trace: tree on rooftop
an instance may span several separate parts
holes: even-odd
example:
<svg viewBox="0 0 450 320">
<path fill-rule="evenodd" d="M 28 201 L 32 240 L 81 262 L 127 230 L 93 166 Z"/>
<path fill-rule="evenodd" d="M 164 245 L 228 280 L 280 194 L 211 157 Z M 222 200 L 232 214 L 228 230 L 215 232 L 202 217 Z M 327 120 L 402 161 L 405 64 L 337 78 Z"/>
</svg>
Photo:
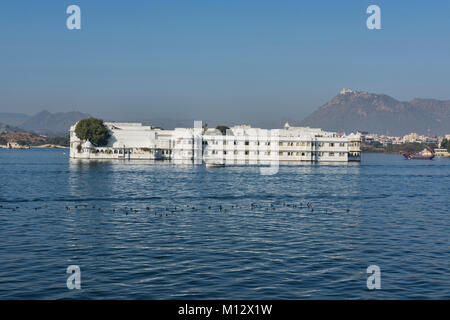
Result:
<svg viewBox="0 0 450 320">
<path fill-rule="evenodd" d="M 219 125 L 218 127 L 217 125 L 215 129 L 221 132 L 223 134 L 221 135 L 226 135 L 226 131 L 230 129 L 229 127 L 223 125 Z"/>
<path fill-rule="evenodd" d="M 110 134 L 103 122 L 103 120 L 94 118 L 90 118 L 81 120 L 76 124 L 75 133 L 79 139 L 85 140 L 89 140 L 93 144 L 96 146 L 104 146 L 107 144 Z"/>
</svg>

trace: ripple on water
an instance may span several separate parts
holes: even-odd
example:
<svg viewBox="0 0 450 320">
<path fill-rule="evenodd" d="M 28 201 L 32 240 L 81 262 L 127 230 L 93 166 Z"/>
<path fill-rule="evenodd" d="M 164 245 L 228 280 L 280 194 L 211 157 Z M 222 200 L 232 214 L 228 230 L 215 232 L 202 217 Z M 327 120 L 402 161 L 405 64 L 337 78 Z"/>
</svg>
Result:
<svg viewBox="0 0 450 320">
<path fill-rule="evenodd" d="M 0 160 L 4 169 L 0 173 L 0 298 L 29 299 L 161 299 L 214 298 L 247 299 L 388 298 L 450 298 L 448 234 L 449 230 L 448 203 L 449 184 L 435 181 L 450 181 L 450 159 L 438 159 L 429 163 L 398 160 L 396 155 L 365 155 L 361 165 L 280 167 L 280 173 L 274 176 L 259 176 L 257 168 L 240 166 L 211 170 L 198 166 L 151 165 L 144 163 L 72 163 L 58 150 L 32 150 L 18 153 L 0 150 Z M 69 291 L 66 287 L 66 267 L 72 264 L 80 265 L 82 272 L 82 291 Z M 369 291 L 366 286 L 366 268 L 373 263 L 382 270 L 382 291 Z M 314 213 L 306 207 L 308 200 L 312 203 Z"/>
</svg>

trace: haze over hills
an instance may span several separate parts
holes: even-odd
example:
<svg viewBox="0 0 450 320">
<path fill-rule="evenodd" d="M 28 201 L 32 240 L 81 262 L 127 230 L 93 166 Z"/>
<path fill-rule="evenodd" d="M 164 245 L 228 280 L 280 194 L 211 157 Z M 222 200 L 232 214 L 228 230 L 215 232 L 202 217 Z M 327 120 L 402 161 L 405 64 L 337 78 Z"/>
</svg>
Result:
<svg viewBox="0 0 450 320">
<path fill-rule="evenodd" d="M 347 132 L 365 131 L 373 133 L 402 136 L 411 132 L 416 132 L 420 134 L 443 135 L 450 133 L 450 100 L 441 100 L 416 98 L 408 102 L 399 101 L 385 94 L 378 94 L 344 89 L 334 98 L 301 121 L 286 118 L 278 119 L 269 119 L 264 122 L 250 124 L 254 126 L 266 128 L 280 128 L 287 120 L 292 125 L 310 126 L 338 132 Z M 1 123 L 27 131 L 53 136 L 66 136 L 70 126 L 82 119 L 90 117 L 91 115 L 75 111 L 62 113 L 51 113 L 47 111 L 43 111 L 31 116 L 19 113 L 0 113 L 0 123 Z M 167 129 L 178 127 L 193 127 L 194 119 L 171 119 L 154 117 L 149 119 L 136 119 L 135 121 L 150 125 Z M 208 126 L 242 124 L 242 121 L 237 120 L 232 123 L 223 123 L 218 119 L 210 120 L 202 119 Z M 121 119 L 105 119 L 105 121 L 121 121 Z"/>
<path fill-rule="evenodd" d="M 28 119 L 30 118 L 30 116 L 26 114 L 20 113 L 0 113 L 0 123 L 1 123 L 12 126 L 19 126 Z"/>
<path fill-rule="evenodd" d="M 5 124 L 0 122 L 0 134 L 10 132 L 16 132 L 23 131 L 22 129 L 15 127 L 11 125 Z"/>
<path fill-rule="evenodd" d="M 332 131 L 349 133 L 359 131 L 400 136 L 414 132 L 427 135 L 438 135 L 442 136 L 450 133 L 450 100 L 423 99 L 416 98 L 408 102 L 399 101 L 385 94 L 378 94 L 344 89 L 330 101 L 301 121 L 297 121 L 285 117 L 280 119 L 269 119 L 263 122 L 250 121 L 251 126 L 266 128 L 281 128 L 286 121 L 293 125 L 316 127 Z M 168 129 L 176 127 L 192 127 L 194 120 L 159 119 L 155 118 L 144 122 L 149 125 L 162 127 Z M 243 123 L 238 120 L 233 122 L 221 123 L 219 119 L 209 120 L 203 119 L 203 123 L 207 123 L 209 127 L 213 127 L 224 124 L 230 126 Z"/>
<path fill-rule="evenodd" d="M 367 131 L 373 133 L 393 135 L 404 135 L 412 132 L 416 132 L 420 134 L 428 134 L 428 129 L 431 135 L 442 135 L 450 133 L 450 100 L 444 101 L 433 99 L 421 99 L 417 98 L 409 102 L 405 102 L 399 101 L 385 94 L 376 94 L 345 89 L 330 101 L 324 105 L 300 122 L 300 125 L 319 127 L 328 130 L 343 132 Z"/>
<path fill-rule="evenodd" d="M 47 111 L 43 111 L 27 119 L 21 126 L 24 130 L 50 135 L 67 135 L 69 129 L 71 125 L 82 119 L 90 117 L 90 115 L 75 111 L 71 112 L 61 113 L 51 113 Z"/>
<path fill-rule="evenodd" d="M 26 131 L 53 136 L 64 136 L 68 134 L 68 131 L 71 125 L 82 119 L 90 117 L 91 115 L 75 111 L 62 113 L 51 113 L 44 110 L 32 116 L 18 113 L 0 113 L 0 123 L 20 128 Z"/>
</svg>

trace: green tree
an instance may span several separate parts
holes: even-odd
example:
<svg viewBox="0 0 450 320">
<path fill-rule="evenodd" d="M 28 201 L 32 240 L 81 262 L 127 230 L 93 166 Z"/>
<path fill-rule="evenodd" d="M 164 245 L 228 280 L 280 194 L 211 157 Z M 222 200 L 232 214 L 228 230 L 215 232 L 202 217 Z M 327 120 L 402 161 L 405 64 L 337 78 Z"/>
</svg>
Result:
<svg viewBox="0 0 450 320">
<path fill-rule="evenodd" d="M 75 129 L 75 133 L 79 139 L 85 140 L 89 140 L 93 144 L 96 146 L 104 146 L 107 144 L 110 134 L 108 130 L 101 119 L 91 118 L 80 120 L 77 124 Z"/>
<path fill-rule="evenodd" d="M 448 139 L 444 138 L 441 143 L 441 148 L 446 149 L 447 149 L 448 152 L 450 152 L 450 141 Z"/>
<path fill-rule="evenodd" d="M 221 135 L 226 135 L 226 130 L 231 129 L 228 127 L 223 125 L 219 125 L 218 127 L 217 125 L 215 129 L 221 132 L 223 134 Z"/>
</svg>

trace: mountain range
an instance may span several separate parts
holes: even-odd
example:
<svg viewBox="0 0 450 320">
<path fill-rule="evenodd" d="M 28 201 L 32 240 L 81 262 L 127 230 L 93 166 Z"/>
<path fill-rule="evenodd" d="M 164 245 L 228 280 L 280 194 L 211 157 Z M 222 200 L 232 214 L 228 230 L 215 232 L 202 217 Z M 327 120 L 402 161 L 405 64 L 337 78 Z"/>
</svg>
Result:
<svg viewBox="0 0 450 320">
<path fill-rule="evenodd" d="M 68 134 L 68 131 L 71 125 L 82 119 L 90 117 L 91 115 L 75 111 L 62 113 L 51 113 L 44 110 L 32 116 L 19 113 L 0 113 L 0 123 L 20 128 L 26 131 L 52 136 L 64 136 Z"/>
<path fill-rule="evenodd" d="M 359 131 L 389 135 L 401 136 L 413 132 L 421 134 L 442 136 L 450 133 L 450 100 L 444 100 L 416 98 L 408 102 L 397 100 L 385 94 L 379 94 L 343 89 L 339 94 L 301 121 L 290 119 L 269 120 L 265 123 L 253 123 L 253 125 L 270 128 L 279 127 L 283 123 L 287 121 L 295 125 L 316 127 L 332 131 L 349 133 Z M 91 115 L 75 111 L 62 113 L 51 113 L 47 111 L 43 111 L 31 116 L 20 113 L 0 113 L 0 123 L 1 123 L 27 131 L 50 136 L 66 136 L 71 125 L 82 119 L 90 117 Z M 158 126 L 168 129 L 176 127 L 190 127 L 194 124 L 192 120 L 153 118 L 149 120 L 135 120 L 154 126 Z M 217 121 L 205 121 L 203 122 L 213 125 Z"/>
<path fill-rule="evenodd" d="M 354 91 L 347 89 L 343 89 L 338 95 L 300 122 L 299 125 L 323 128 L 323 129 L 340 132 L 347 132 L 365 131 L 374 133 L 399 136 L 414 132 L 421 134 L 442 135 L 450 133 L 450 100 L 446 100 L 426 99 L 416 98 L 408 102 L 399 101 L 385 94 L 377 94 L 359 91 Z"/>
</svg>

